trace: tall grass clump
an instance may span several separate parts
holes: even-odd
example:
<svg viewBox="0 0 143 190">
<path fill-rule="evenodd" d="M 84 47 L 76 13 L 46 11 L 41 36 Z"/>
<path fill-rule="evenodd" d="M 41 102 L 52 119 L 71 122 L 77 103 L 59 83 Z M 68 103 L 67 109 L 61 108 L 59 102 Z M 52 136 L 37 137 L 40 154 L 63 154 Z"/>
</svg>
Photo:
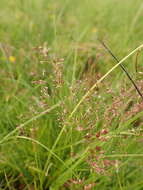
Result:
<svg viewBox="0 0 143 190">
<path fill-rule="evenodd" d="M 107 190 L 128 190 L 132 189 L 139 190 L 143 189 L 142 161 L 143 157 L 143 133 L 142 129 L 143 123 L 143 102 L 141 97 L 143 93 L 143 82 L 142 77 L 143 73 L 142 60 L 143 37 L 141 27 L 143 5 L 141 0 L 131 2 L 126 0 L 108 0 L 104 1 L 94 0 L 87 1 L 65 0 L 56 1 L 46 0 L 36 1 L 32 0 L 16 1 L 1 0 L 0 5 L 0 84 L 0 92 L 1 96 L 0 105 L 0 189 L 9 190 Z M 98 39 L 103 39 L 112 49 L 119 59 L 116 64 L 108 52 L 104 48 Z M 127 71 L 134 85 L 121 69 L 121 65 Z"/>
</svg>

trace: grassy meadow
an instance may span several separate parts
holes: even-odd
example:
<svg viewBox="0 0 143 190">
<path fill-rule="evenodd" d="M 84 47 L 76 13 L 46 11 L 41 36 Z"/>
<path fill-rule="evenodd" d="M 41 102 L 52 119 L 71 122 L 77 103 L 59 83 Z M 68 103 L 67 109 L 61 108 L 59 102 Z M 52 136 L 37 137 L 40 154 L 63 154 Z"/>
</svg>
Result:
<svg viewBox="0 0 143 190">
<path fill-rule="evenodd" d="M 117 63 L 101 44 L 99 39 L 109 46 L 128 71 L 143 95 L 143 0 L 137 0 L 23 0 L 0 0 L 0 7 L 0 129 L 0 190 L 143 190 L 143 101 L 128 78 L 119 65 L 114 67 Z"/>
</svg>

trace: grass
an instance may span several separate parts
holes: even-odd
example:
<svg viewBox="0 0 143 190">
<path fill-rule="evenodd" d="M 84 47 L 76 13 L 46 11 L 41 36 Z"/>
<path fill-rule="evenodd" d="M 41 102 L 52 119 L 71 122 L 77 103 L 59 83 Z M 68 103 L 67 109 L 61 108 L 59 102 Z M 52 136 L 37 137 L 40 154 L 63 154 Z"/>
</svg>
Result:
<svg viewBox="0 0 143 190">
<path fill-rule="evenodd" d="M 142 94 L 143 86 L 142 75 L 143 71 L 142 62 L 143 58 L 142 53 L 143 40 L 142 23 L 142 14 L 143 4 L 141 0 L 132 1 L 124 0 L 108 0 L 104 1 L 96 0 L 87 1 L 65 0 L 56 1 L 48 0 L 35 1 L 31 0 L 0 0 L 0 92 L 1 96 L 0 105 L 0 189 L 7 190 L 95 190 L 128 190 L 132 189 L 139 190 L 143 189 L 142 161 L 143 157 L 142 135 L 143 119 L 143 104 L 140 97 L 127 77 L 119 66 L 122 62 L 136 83 Z M 100 38 L 107 43 L 120 61 L 117 65 L 98 40 Z"/>
</svg>

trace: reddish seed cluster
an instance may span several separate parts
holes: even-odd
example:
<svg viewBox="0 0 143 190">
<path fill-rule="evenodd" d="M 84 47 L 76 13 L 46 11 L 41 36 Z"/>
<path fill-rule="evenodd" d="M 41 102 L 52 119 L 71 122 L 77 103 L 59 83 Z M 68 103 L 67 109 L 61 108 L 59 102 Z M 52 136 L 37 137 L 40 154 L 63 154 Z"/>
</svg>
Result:
<svg viewBox="0 0 143 190">
<path fill-rule="evenodd" d="M 84 186 L 84 190 L 90 190 L 97 185 L 95 183 L 91 183 L 89 184 Z"/>
<path fill-rule="evenodd" d="M 101 141 L 107 141 L 108 139 L 108 137 L 104 136 L 104 135 L 108 134 L 109 130 L 107 129 L 102 129 L 102 130 L 97 132 L 96 134 L 96 138 Z"/>
<path fill-rule="evenodd" d="M 76 187 L 80 188 L 81 189 L 82 188 L 84 190 L 92 190 L 94 186 L 95 188 L 96 184 L 97 183 L 91 183 L 84 185 L 85 183 L 85 179 L 84 178 L 82 179 L 71 179 L 67 181 L 64 185 L 66 188 L 72 188 L 70 187 L 74 185 L 76 190 L 77 188 Z"/>
<path fill-rule="evenodd" d="M 96 151 L 101 151 L 101 147 L 99 146 L 97 146 L 95 147 Z"/>
<path fill-rule="evenodd" d="M 94 136 L 90 133 L 86 133 L 85 137 L 83 137 L 87 140 L 92 140 L 90 139 Z"/>
<path fill-rule="evenodd" d="M 131 110 L 127 112 L 126 111 L 126 115 L 125 113 L 126 117 L 130 117 L 138 113 L 143 110 L 143 102 L 139 102 L 141 103 L 138 103 L 134 105 L 133 106 Z"/>
<path fill-rule="evenodd" d="M 91 162 L 90 165 L 91 169 L 97 173 L 99 174 L 103 174 L 104 172 L 104 168 L 98 167 L 100 166 L 96 163 L 98 162 Z"/>
<path fill-rule="evenodd" d="M 78 131 L 84 131 L 85 129 L 81 126 L 79 126 L 75 129 Z"/>
<path fill-rule="evenodd" d="M 83 182 L 83 180 L 79 179 L 70 179 L 69 182 L 71 182 L 73 184 L 82 184 Z"/>
</svg>

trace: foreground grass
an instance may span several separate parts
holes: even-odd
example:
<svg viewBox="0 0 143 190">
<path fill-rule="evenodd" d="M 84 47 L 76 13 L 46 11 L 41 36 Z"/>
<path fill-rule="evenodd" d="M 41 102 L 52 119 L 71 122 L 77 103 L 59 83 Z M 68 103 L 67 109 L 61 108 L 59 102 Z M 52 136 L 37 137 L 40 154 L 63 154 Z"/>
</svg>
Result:
<svg viewBox="0 0 143 190">
<path fill-rule="evenodd" d="M 32 0 L 19 1 L 13 0 L 4 0 L 0 2 L 1 19 L 0 38 L 1 42 L 0 47 L 0 91 L 1 95 L 0 104 L 1 108 L 0 113 L 0 188 L 5 189 L 54 190 L 79 189 L 83 190 L 98 189 L 134 189 L 139 190 L 143 189 L 142 161 L 143 153 L 142 141 L 143 111 L 143 103 L 123 72 L 118 68 L 105 77 L 104 81 L 98 82 L 115 64 L 111 57 L 105 51 L 96 38 L 101 38 L 107 41 L 119 58 L 123 58 L 143 42 L 141 24 L 143 4 L 141 0 L 131 1 L 125 0 L 118 1 L 114 0 L 98 1 L 100 0 L 80 1 L 71 0 L 54 2 L 49 0 L 36 1 Z M 142 70 L 142 53 L 137 51 L 123 63 L 131 74 L 143 93 Z M 97 82 L 99 86 L 92 87 Z"/>
</svg>

